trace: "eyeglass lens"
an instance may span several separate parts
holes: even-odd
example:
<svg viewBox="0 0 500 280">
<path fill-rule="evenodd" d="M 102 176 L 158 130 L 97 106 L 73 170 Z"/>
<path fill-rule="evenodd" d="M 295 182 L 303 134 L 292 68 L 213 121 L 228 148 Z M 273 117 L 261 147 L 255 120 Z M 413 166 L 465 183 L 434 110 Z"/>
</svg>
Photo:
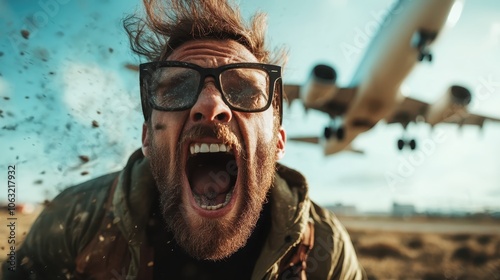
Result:
<svg viewBox="0 0 500 280">
<path fill-rule="evenodd" d="M 155 105 L 168 109 L 182 109 L 191 107 L 196 103 L 201 76 L 197 70 L 183 67 L 161 67 L 156 70 L 151 79 L 150 91 L 152 99 Z M 266 71 L 260 69 L 248 68 L 232 68 L 221 72 L 219 77 L 221 90 L 227 102 L 232 106 L 239 109 L 248 110 L 258 110 L 263 108 L 267 105 L 269 98 L 269 77 Z"/>
</svg>

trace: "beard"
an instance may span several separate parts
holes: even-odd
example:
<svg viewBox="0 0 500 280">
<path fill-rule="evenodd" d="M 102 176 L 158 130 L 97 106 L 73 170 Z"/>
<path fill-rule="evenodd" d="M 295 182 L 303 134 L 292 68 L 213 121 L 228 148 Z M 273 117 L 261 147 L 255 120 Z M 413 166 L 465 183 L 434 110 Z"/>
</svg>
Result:
<svg viewBox="0 0 500 280">
<path fill-rule="evenodd" d="M 176 241 L 188 254 L 197 259 L 206 260 L 220 260 L 228 257 L 244 246 L 252 233 L 258 220 L 274 177 L 275 171 L 277 144 L 279 129 L 279 123 L 275 121 L 273 139 L 268 143 L 258 135 L 255 157 L 249 157 L 248 153 L 231 131 L 227 125 L 217 124 L 213 126 L 196 126 L 183 134 L 174 155 L 170 154 L 165 146 L 158 145 L 153 137 L 151 126 L 148 132 L 151 140 L 150 147 L 150 158 L 151 169 L 160 193 L 160 206 L 162 214 L 168 228 L 173 234 Z M 215 137 L 225 143 L 229 143 L 237 148 L 241 159 L 238 166 L 238 193 L 236 204 L 231 210 L 235 215 L 227 214 L 223 217 L 211 219 L 195 215 L 188 215 L 186 209 L 188 201 L 183 201 L 182 175 L 186 170 L 185 162 L 181 160 L 184 156 L 182 148 L 185 141 L 202 137 Z"/>
</svg>

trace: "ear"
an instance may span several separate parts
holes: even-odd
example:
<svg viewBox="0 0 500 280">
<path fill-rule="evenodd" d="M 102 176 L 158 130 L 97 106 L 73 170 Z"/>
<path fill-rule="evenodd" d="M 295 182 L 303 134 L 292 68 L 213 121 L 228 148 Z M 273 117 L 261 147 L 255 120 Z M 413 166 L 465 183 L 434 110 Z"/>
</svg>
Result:
<svg viewBox="0 0 500 280">
<path fill-rule="evenodd" d="M 149 148 L 150 142 L 148 130 L 148 125 L 145 121 L 145 123 L 143 123 L 142 132 L 142 151 L 145 157 L 149 157 Z"/>
<path fill-rule="evenodd" d="M 283 158 L 285 154 L 286 133 L 286 132 L 282 126 L 280 126 L 279 131 L 278 137 L 277 146 L 276 160 L 279 160 Z"/>
</svg>

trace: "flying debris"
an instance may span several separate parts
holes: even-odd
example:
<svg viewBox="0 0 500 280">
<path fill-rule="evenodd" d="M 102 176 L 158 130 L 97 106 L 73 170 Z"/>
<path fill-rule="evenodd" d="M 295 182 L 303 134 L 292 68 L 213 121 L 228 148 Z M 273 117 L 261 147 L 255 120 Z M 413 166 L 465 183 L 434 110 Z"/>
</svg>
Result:
<svg viewBox="0 0 500 280">
<path fill-rule="evenodd" d="M 30 35 L 30 32 L 27 30 L 23 29 L 22 31 L 21 29 L 21 34 L 24 39 L 28 40 Z"/>
<path fill-rule="evenodd" d="M 89 161 L 89 157 L 85 155 L 81 155 L 79 156 L 80 160 L 84 163 L 87 163 Z"/>
<path fill-rule="evenodd" d="M 125 66 L 126 69 L 137 72 L 139 71 L 139 66 L 134 64 L 126 63 Z"/>
</svg>

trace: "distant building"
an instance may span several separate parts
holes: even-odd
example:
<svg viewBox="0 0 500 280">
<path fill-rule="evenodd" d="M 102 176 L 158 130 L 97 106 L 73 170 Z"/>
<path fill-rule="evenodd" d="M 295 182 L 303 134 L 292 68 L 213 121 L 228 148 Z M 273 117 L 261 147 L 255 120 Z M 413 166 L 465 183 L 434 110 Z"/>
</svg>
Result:
<svg viewBox="0 0 500 280">
<path fill-rule="evenodd" d="M 392 215 L 396 217 L 408 217 L 416 215 L 416 213 L 417 213 L 414 205 L 410 204 L 401 204 L 394 202 L 392 208 Z"/>
<path fill-rule="evenodd" d="M 333 205 L 326 206 L 327 209 L 331 211 L 335 214 L 341 216 L 353 216 L 358 214 L 358 212 L 355 206 L 353 205 L 344 205 L 341 203 L 337 203 Z"/>
</svg>

